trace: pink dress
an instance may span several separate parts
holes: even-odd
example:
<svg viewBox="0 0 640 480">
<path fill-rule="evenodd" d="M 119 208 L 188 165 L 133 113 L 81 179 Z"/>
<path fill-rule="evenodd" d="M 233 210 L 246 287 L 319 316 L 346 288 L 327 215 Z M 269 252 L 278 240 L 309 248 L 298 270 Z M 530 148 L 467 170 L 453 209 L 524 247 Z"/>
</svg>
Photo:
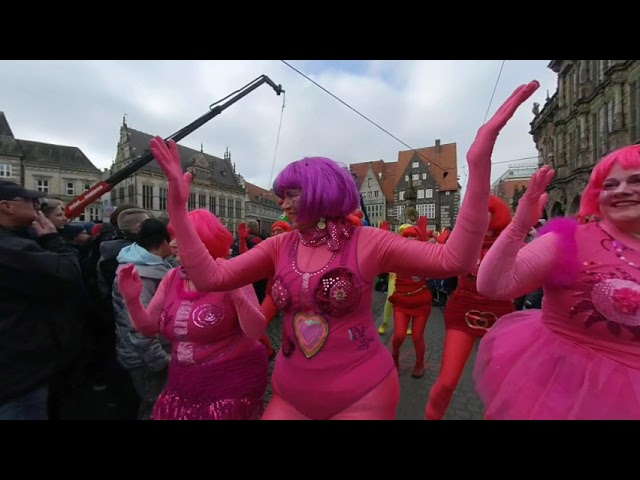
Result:
<svg viewBox="0 0 640 480">
<path fill-rule="evenodd" d="M 258 420 L 264 409 L 264 399 L 268 378 L 268 357 L 266 349 L 258 339 L 264 330 L 264 317 L 261 312 L 251 284 L 244 288 L 245 296 L 241 295 L 234 300 L 232 292 L 206 292 L 190 291 L 187 287 L 188 280 L 182 268 L 176 268 L 166 276 L 145 313 L 135 308 L 131 310 L 133 323 L 145 335 L 161 334 L 172 343 L 172 357 L 169 365 L 167 385 L 156 402 L 152 418 L 156 420 Z"/>
<path fill-rule="evenodd" d="M 640 240 L 625 234 L 606 222 L 579 225 L 571 219 L 560 218 L 549 221 L 541 236 L 520 250 L 523 235 L 516 225 L 510 225 L 488 253 L 481 265 L 478 280 L 478 290 L 485 295 L 502 300 L 517 297 L 544 285 L 543 310 L 524 310 L 504 316 L 489 330 L 480 343 L 474 371 L 477 392 L 485 405 L 487 419 L 640 419 Z"/>
</svg>

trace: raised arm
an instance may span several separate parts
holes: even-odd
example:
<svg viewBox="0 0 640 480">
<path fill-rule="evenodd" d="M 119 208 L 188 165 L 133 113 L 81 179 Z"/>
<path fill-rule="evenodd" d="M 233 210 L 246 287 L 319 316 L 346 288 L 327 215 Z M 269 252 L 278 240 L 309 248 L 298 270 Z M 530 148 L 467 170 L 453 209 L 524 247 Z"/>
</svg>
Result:
<svg viewBox="0 0 640 480">
<path fill-rule="evenodd" d="M 156 335 L 160 332 L 160 317 L 164 308 L 168 285 L 170 285 L 171 280 L 177 271 L 172 271 L 164 277 L 146 309 L 141 300 L 141 296 L 143 287 L 142 282 L 134 265 L 130 264 L 122 268 L 118 276 L 118 286 L 121 294 L 126 304 L 128 313 L 131 319 L 133 325 L 143 336 L 152 337 Z"/>
<path fill-rule="evenodd" d="M 517 88 L 491 119 L 479 129 L 477 136 L 467 155 L 469 167 L 469 181 L 467 191 L 454 228 L 446 244 L 439 244 L 411 241 L 377 230 L 374 234 L 378 237 L 376 243 L 372 242 L 360 247 L 368 251 L 367 258 L 375 258 L 382 272 L 392 271 L 397 273 L 422 274 L 435 278 L 445 278 L 470 272 L 476 265 L 479 257 L 483 239 L 487 231 L 489 222 L 488 211 L 492 152 L 499 133 L 521 104 L 528 99 L 539 86 L 537 80 Z"/>
<path fill-rule="evenodd" d="M 532 225 L 536 223 L 540 215 L 540 201 L 555 172 L 545 166 L 532 176 L 524 196 L 520 199 L 516 213 L 511 223 L 501 234 L 482 261 L 478 271 L 477 287 L 480 294 L 495 299 L 512 299 L 528 294 L 544 285 L 554 276 L 558 278 L 572 272 L 571 259 L 575 259 L 575 249 L 571 245 L 571 241 L 575 246 L 575 227 L 577 223 L 572 220 L 562 219 L 549 221 L 550 231 L 523 247 L 523 242 Z M 570 262 L 563 265 L 563 272 L 555 271 L 559 260 L 567 258 Z"/>
<path fill-rule="evenodd" d="M 181 263 L 198 291 L 222 291 L 231 290 L 263 279 L 273 274 L 275 251 L 278 237 L 272 237 L 261 243 L 249 251 L 228 261 L 223 260 L 217 261 L 213 259 L 199 238 L 187 215 L 187 205 L 192 176 L 188 172 L 183 174 L 180 158 L 175 142 L 171 139 L 167 144 L 160 136 L 151 140 L 152 153 L 166 174 L 168 181 L 168 211 L 180 250 Z"/>
<path fill-rule="evenodd" d="M 257 298 L 255 291 L 252 285 L 248 285 L 232 291 L 231 296 L 232 301 L 238 315 L 240 325 L 245 335 L 249 338 L 257 340 L 264 334 L 266 327 L 266 320 Z"/>
</svg>

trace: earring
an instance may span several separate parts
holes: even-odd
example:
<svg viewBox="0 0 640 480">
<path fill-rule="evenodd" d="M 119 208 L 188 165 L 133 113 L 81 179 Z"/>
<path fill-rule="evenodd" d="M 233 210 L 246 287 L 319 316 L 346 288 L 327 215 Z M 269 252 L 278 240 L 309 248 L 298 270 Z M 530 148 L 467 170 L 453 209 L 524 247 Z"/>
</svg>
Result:
<svg viewBox="0 0 640 480">
<path fill-rule="evenodd" d="M 320 219 L 317 224 L 317 228 L 321 229 L 325 229 L 326 227 L 325 218 L 320 218 Z"/>
</svg>

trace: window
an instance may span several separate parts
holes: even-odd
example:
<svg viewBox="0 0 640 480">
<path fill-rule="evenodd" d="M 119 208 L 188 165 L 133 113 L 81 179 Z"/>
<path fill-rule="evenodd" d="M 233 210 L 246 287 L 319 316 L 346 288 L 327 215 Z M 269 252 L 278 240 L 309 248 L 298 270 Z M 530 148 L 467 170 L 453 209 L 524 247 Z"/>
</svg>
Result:
<svg viewBox="0 0 640 480">
<path fill-rule="evenodd" d="M 398 197 L 399 201 L 403 201 L 404 199 L 405 191 L 400 191 Z"/>
<path fill-rule="evenodd" d="M 451 192 L 450 191 L 446 191 L 445 194 L 445 195 L 449 196 L 447 195 L 450 195 Z"/>
<path fill-rule="evenodd" d="M 240 219 L 243 218 L 242 211 L 242 202 L 241 200 L 237 200 L 235 201 L 236 207 L 236 218 Z"/>
<path fill-rule="evenodd" d="M 198 199 L 198 207 L 201 208 L 206 208 L 206 195 L 204 194 L 199 194 Z"/>
<path fill-rule="evenodd" d="M 231 218 L 235 217 L 234 216 L 234 210 L 233 199 L 229 199 L 231 198 L 227 199 L 228 217 Z"/>
<path fill-rule="evenodd" d="M 226 217 L 226 199 L 224 198 L 220 198 L 219 201 L 219 212 L 218 216 L 221 217 Z"/>
<path fill-rule="evenodd" d="M 418 174 L 413 174 L 412 176 L 412 180 L 415 181 L 419 181 L 420 177 L 420 175 Z"/>
<path fill-rule="evenodd" d="M 426 189 L 425 192 L 425 198 L 429 199 L 432 198 L 433 198 L 433 189 Z"/>
<path fill-rule="evenodd" d="M 135 192 L 135 185 L 131 184 L 128 187 L 128 194 L 129 202 L 133 204 L 138 204 L 136 203 Z"/>
<path fill-rule="evenodd" d="M 427 179 L 427 173 L 425 172 L 426 173 L 422 173 L 422 179 L 425 180 Z"/>
<path fill-rule="evenodd" d="M 216 198 L 217 197 L 211 196 L 209 198 L 209 211 L 212 213 L 216 214 Z"/>
<path fill-rule="evenodd" d="M 142 188 L 143 194 L 142 203 L 142 207 L 145 209 L 152 210 L 153 208 L 153 186 L 149 185 L 143 185 Z"/>
<path fill-rule="evenodd" d="M 84 183 L 84 190 L 85 192 L 89 190 L 91 188 L 91 184 L 86 183 L 85 185 Z"/>
<path fill-rule="evenodd" d="M 48 193 L 49 193 L 49 184 L 48 180 L 47 180 L 40 179 L 36 180 L 36 190 L 41 192 Z"/>
<path fill-rule="evenodd" d="M 161 187 L 159 189 L 159 210 L 163 211 L 163 212 L 167 211 L 167 204 L 168 192 L 167 188 Z"/>
<path fill-rule="evenodd" d="M 377 198 L 379 195 L 379 191 L 375 190 L 377 191 L 374 191 L 374 198 Z"/>
<path fill-rule="evenodd" d="M 66 195 L 71 196 L 75 195 L 75 191 L 74 184 L 73 182 L 66 182 Z"/>
<path fill-rule="evenodd" d="M 11 177 L 12 175 L 12 166 L 10 165 L 4 164 L 0 164 L 0 177 Z"/>
<path fill-rule="evenodd" d="M 429 204 L 426 204 L 426 217 L 429 219 L 435 219 L 436 217 L 436 205 L 433 203 Z"/>
<path fill-rule="evenodd" d="M 402 217 L 403 211 L 403 207 L 401 206 L 397 206 L 396 209 L 396 216 L 399 221 Z"/>
<path fill-rule="evenodd" d="M 630 131 L 630 139 L 632 143 L 636 143 L 640 141 L 640 80 L 636 80 L 629 85 L 629 111 L 630 115 L 629 119 Z"/>
<path fill-rule="evenodd" d="M 419 162 L 415 161 L 413 162 L 412 163 L 412 168 L 415 169 L 419 168 Z"/>
<path fill-rule="evenodd" d="M 418 190 L 417 191 L 417 199 L 424 199 L 425 197 L 425 191 L 424 189 L 420 189 Z"/>
<path fill-rule="evenodd" d="M 405 182 L 408 182 L 409 180 L 409 176 L 407 175 L 404 176 Z"/>
<path fill-rule="evenodd" d="M 371 178 L 368 178 L 367 182 L 369 189 L 371 186 Z"/>
<path fill-rule="evenodd" d="M 194 193 L 190 193 L 188 203 L 188 210 L 194 210 L 196 207 L 196 194 Z"/>
</svg>

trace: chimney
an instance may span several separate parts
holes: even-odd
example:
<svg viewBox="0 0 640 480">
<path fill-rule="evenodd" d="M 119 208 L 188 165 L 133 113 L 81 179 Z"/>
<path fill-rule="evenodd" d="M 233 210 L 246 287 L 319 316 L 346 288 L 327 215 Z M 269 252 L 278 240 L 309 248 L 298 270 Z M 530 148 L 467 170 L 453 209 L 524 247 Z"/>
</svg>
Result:
<svg viewBox="0 0 640 480">
<path fill-rule="evenodd" d="M 440 139 L 436 139 L 435 142 L 435 146 L 436 154 L 440 154 L 441 150 L 441 141 Z"/>
</svg>

